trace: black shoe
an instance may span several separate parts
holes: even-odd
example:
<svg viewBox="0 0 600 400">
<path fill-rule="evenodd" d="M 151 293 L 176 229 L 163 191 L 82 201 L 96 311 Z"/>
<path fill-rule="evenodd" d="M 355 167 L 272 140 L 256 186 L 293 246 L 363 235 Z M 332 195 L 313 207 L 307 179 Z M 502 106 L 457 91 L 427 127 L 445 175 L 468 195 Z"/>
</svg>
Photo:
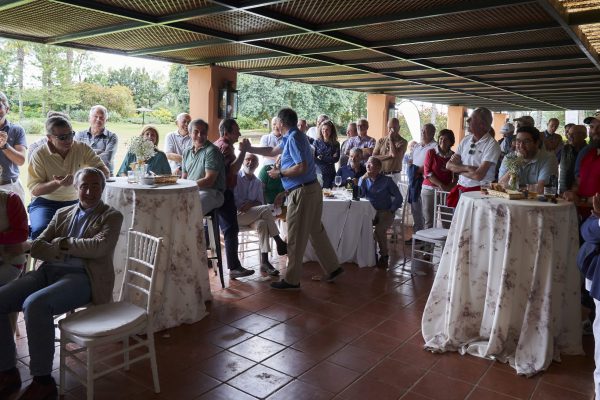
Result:
<svg viewBox="0 0 600 400">
<path fill-rule="evenodd" d="M 380 256 L 380 257 L 376 265 L 377 268 L 387 268 L 388 266 L 389 260 L 389 256 L 385 255 L 387 256 Z"/>
<path fill-rule="evenodd" d="M 18 399 L 21 400 L 55 400 L 58 398 L 58 394 L 56 382 L 52 378 L 51 383 L 45 384 L 39 383 L 34 380 L 26 389 L 23 393 Z"/>
<path fill-rule="evenodd" d="M 231 279 L 235 279 L 252 275 L 256 271 L 247 269 L 240 267 L 235 269 L 230 269 L 229 274 L 229 275 Z"/>
<path fill-rule="evenodd" d="M 5 399 L 9 397 L 12 393 L 16 392 L 20 389 L 21 385 L 21 380 L 19 371 L 15 368 L 9 371 L 0 372 L 0 399 Z"/>
<path fill-rule="evenodd" d="M 277 242 L 276 248 L 277 246 L 277 252 L 280 256 L 287 255 L 287 243 L 282 241 L 278 243 Z"/>
<path fill-rule="evenodd" d="M 339 268 L 335 270 L 328 275 L 325 280 L 328 282 L 334 282 L 335 279 L 346 271 L 341 267 L 339 267 Z"/>
<path fill-rule="evenodd" d="M 262 263 L 260 267 L 260 270 L 265 273 L 266 273 L 271 276 L 277 276 L 281 273 L 269 263 Z"/>
<path fill-rule="evenodd" d="M 287 282 L 283 279 L 281 281 L 277 282 L 272 282 L 270 286 L 273 289 L 280 290 L 295 291 L 300 290 L 300 284 L 294 285 Z"/>
</svg>

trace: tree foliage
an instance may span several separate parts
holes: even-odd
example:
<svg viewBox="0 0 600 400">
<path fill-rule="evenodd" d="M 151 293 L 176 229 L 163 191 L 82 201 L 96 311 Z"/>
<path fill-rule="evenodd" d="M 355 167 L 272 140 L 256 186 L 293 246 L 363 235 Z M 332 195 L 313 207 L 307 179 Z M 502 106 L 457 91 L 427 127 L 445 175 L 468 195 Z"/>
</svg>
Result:
<svg viewBox="0 0 600 400">
<path fill-rule="evenodd" d="M 98 72 L 85 80 L 105 87 L 119 86 L 123 86 L 130 89 L 137 107 L 152 107 L 163 98 L 165 91 L 157 78 L 152 76 L 144 68 L 132 68 L 128 66 L 117 69 L 110 69 L 106 72 Z"/>
<path fill-rule="evenodd" d="M 80 105 L 83 110 L 88 110 L 94 105 L 101 104 L 108 108 L 110 114 L 117 113 L 121 116 L 126 117 L 135 114 L 135 105 L 130 88 L 120 85 L 116 85 L 108 87 L 103 86 L 93 83 L 87 82 L 77 83 L 77 90 L 80 101 Z"/>
<path fill-rule="evenodd" d="M 187 69 L 184 65 L 176 64 L 172 64 L 170 68 L 167 87 L 168 96 L 172 103 L 177 113 L 185 112 L 189 112 L 189 100 L 188 75 Z"/>
<path fill-rule="evenodd" d="M 239 93 L 240 109 L 240 114 L 259 122 L 270 119 L 277 114 L 280 108 L 287 106 L 294 108 L 300 117 L 314 124 L 318 114 L 328 114 L 336 124 L 345 128 L 346 124 L 357 119 L 362 116 L 366 116 L 366 94 L 283 80 L 243 74 L 238 74 L 237 81 L 237 89 Z"/>
</svg>

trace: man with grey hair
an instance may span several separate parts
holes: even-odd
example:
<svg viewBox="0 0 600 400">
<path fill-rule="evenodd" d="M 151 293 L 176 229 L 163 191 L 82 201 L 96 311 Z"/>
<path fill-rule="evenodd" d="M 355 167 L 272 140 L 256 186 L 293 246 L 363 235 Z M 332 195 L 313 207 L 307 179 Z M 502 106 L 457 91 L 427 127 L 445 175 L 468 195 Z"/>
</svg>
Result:
<svg viewBox="0 0 600 400">
<path fill-rule="evenodd" d="M 119 211 L 102 202 L 102 195 L 105 184 L 104 173 L 97 168 L 84 168 L 75 174 L 74 181 L 78 199 L 77 203 L 59 210 L 39 237 L 29 244 L 32 256 L 44 262 L 36 271 L 30 272 L 20 278 L 0 287 L 0 398 L 4 399 L 20 389 L 21 379 L 17 366 L 15 341 L 10 327 L 9 314 L 23 310 L 27 330 L 30 361 L 29 366 L 33 380 L 19 399 L 57 399 L 57 386 L 51 375 L 55 349 L 55 336 L 54 317 L 90 303 L 101 304 L 111 302 L 114 282 L 113 252 L 119 237 L 123 216 Z"/>
<path fill-rule="evenodd" d="M 57 114 L 48 118 L 46 122 L 47 143 L 33 153 L 29 161 L 27 186 L 34 198 L 28 207 L 31 229 L 31 238 L 35 239 L 46 227 L 58 209 L 77 203 L 77 193 L 73 186 L 73 175 L 79 169 L 86 166 L 99 168 L 106 176 L 110 175 L 108 169 L 98 155 L 85 143 L 73 141 L 74 134 L 70 121 L 63 116 Z"/>
<path fill-rule="evenodd" d="M 456 207 L 461 193 L 479 190 L 481 185 L 492 182 L 495 177 L 496 165 L 501 154 L 500 146 L 489 133 L 493 120 L 492 112 L 488 109 L 483 107 L 479 107 L 472 112 L 470 126 L 471 135 L 465 137 L 460 143 L 455 154 L 451 157 L 446 166 L 451 171 L 459 175 L 458 184 L 453 188 L 448 197 L 447 205 L 450 207 Z"/>
<path fill-rule="evenodd" d="M 100 158 L 104 163 L 108 169 L 111 175 L 113 175 L 113 160 L 117 149 L 118 139 L 116 134 L 108 130 L 105 126 L 108 119 L 108 112 L 105 106 L 100 105 L 96 105 L 90 108 L 89 118 L 90 128 L 76 133 L 74 140 L 88 144 Z"/>
<path fill-rule="evenodd" d="M 0 92 L 0 189 L 14 192 L 20 197 L 23 202 L 25 201 L 24 190 L 19 180 L 19 166 L 23 165 L 25 161 L 25 155 L 27 147 L 24 128 L 14 123 L 9 122 L 6 117 L 10 109 L 10 105 L 7 97 L 4 93 Z"/>
<path fill-rule="evenodd" d="M 192 146 L 192 140 L 189 134 L 188 126 L 191 120 L 191 116 L 187 113 L 180 113 L 176 119 L 177 130 L 167 134 L 165 141 L 165 145 L 164 149 L 171 168 L 172 173 L 175 175 L 181 176 L 182 153 L 188 148 Z"/>
</svg>

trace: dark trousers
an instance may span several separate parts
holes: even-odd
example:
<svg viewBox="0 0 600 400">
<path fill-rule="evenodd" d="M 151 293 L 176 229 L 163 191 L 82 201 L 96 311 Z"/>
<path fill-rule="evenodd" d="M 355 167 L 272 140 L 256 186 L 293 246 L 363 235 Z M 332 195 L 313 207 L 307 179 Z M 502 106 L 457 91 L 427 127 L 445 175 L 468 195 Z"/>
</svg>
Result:
<svg viewBox="0 0 600 400">
<path fill-rule="evenodd" d="M 240 268 L 241 264 L 238 257 L 238 240 L 239 228 L 237 220 L 237 211 L 232 190 L 227 189 L 224 193 L 224 200 L 223 204 L 219 209 L 219 225 L 224 237 L 225 248 L 225 252 L 228 268 L 233 269 Z"/>
<path fill-rule="evenodd" d="M 78 200 L 70 201 L 53 201 L 41 197 L 37 197 L 29 204 L 28 209 L 29 215 L 30 217 L 31 231 L 30 235 L 31 239 L 36 239 L 45 229 L 58 209 L 71 205 L 76 204 Z"/>
</svg>

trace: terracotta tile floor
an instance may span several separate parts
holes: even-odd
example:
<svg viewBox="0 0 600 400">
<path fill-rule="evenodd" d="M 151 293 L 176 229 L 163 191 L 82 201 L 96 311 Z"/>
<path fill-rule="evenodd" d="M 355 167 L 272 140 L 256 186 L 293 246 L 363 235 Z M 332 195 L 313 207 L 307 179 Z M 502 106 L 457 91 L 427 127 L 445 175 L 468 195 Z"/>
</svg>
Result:
<svg viewBox="0 0 600 400">
<path fill-rule="evenodd" d="M 348 399 L 407 400 L 446 399 L 492 400 L 527 399 L 561 399 L 576 400 L 593 398 L 593 341 L 591 337 L 583 338 L 587 356 L 564 356 L 562 363 L 553 363 L 547 372 L 531 378 L 518 377 L 508 366 L 470 356 L 461 356 L 455 353 L 433 354 L 423 350 L 420 329 L 421 314 L 432 282 L 432 276 L 412 277 L 399 266 L 384 270 L 344 265 L 346 272 L 333 284 L 311 280 L 322 272 L 316 263 L 305 264 L 301 292 L 285 293 L 270 290 L 268 278 L 257 276 L 243 280 L 228 282 L 228 288 L 222 291 L 218 279 L 210 272 L 214 300 L 209 306 L 210 314 L 198 323 L 157 333 L 156 340 L 161 390 L 159 395 L 153 394 L 150 370 L 147 361 L 134 365 L 129 372 L 115 372 L 97 382 L 95 399 L 209 399 L 240 400 L 260 398 L 302 400 Z M 29 382 L 27 346 L 24 325 L 20 321 L 22 335 L 18 340 L 19 366 L 26 386 Z M 84 399 L 84 388 L 68 378 L 66 399 Z M 246 257 L 243 261 L 246 267 L 257 269 L 257 258 Z M 399 260 L 401 249 L 396 249 L 393 260 Z M 285 256 L 275 262 L 285 266 Z"/>
</svg>

